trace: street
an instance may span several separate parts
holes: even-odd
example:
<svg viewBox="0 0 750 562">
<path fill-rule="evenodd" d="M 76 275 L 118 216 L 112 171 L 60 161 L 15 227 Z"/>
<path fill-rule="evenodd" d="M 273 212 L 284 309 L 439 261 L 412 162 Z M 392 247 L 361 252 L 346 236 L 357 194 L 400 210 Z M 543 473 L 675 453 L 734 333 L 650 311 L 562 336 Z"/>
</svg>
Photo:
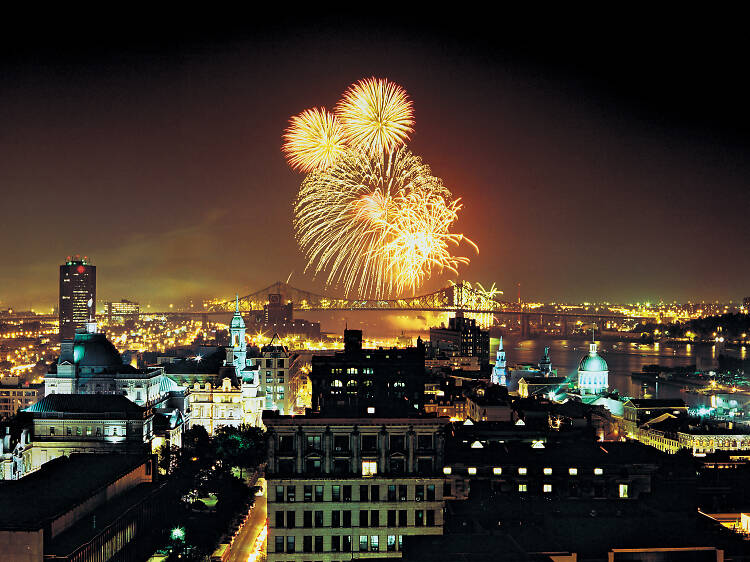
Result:
<svg viewBox="0 0 750 562">
<path fill-rule="evenodd" d="M 247 562 L 256 550 L 255 545 L 256 538 L 261 531 L 265 528 L 267 516 L 267 505 L 265 495 L 256 496 L 254 506 L 251 510 L 250 517 L 235 541 L 232 545 L 228 561 L 233 562 Z M 260 551 L 265 553 L 265 546 Z"/>
</svg>

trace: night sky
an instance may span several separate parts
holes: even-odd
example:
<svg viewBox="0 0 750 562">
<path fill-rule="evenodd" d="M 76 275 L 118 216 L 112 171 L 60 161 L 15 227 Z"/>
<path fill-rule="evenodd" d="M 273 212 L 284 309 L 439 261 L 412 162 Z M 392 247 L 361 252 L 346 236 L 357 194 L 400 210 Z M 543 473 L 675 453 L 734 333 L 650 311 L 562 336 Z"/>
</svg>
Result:
<svg viewBox="0 0 750 562">
<path fill-rule="evenodd" d="M 243 295 L 289 277 L 296 287 L 320 292 L 323 283 L 307 274 L 291 229 L 291 207 L 302 176 L 289 169 L 279 149 L 288 117 L 314 105 L 332 107 L 348 84 L 366 76 L 388 77 L 405 87 L 415 103 L 416 131 L 409 145 L 465 204 L 457 227 L 481 247 L 478 257 L 467 245 L 460 248 L 473 262 L 461 271 L 462 279 L 500 286 L 512 300 L 520 281 L 524 299 L 550 301 L 738 300 L 750 294 L 748 214 L 750 172 L 746 40 L 738 14 L 695 15 L 688 21 L 634 14 L 605 17 L 594 27 L 568 13 L 566 21 L 456 16 L 438 22 L 408 18 L 400 25 L 318 18 L 302 21 L 257 18 L 246 26 L 231 14 L 179 23 L 168 19 L 122 18 L 95 26 L 19 20 L 3 38 L 0 65 L 0 233 L 5 265 L 0 270 L 0 307 L 55 306 L 59 264 L 69 254 L 88 255 L 98 267 L 99 299 L 129 298 L 158 307 L 190 297 Z M 428 281 L 425 292 L 447 285 L 448 275 Z"/>
</svg>

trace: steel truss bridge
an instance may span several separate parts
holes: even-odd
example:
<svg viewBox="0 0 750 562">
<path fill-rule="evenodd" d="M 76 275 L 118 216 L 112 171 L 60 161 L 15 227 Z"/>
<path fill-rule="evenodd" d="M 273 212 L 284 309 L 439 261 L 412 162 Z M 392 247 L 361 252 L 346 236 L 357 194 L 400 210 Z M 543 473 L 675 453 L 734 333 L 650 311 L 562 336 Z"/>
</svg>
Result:
<svg viewBox="0 0 750 562">
<path fill-rule="evenodd" d="M 246 313 L 261 311 L 268 304 L 270 294 L 281 295 L 281 303 L 293 302 L 295 310 L 315 312 L 328 311 L 419 311 L 452 312 L 460 310 L 469 315 L 480 315 L 493 316 L 499 319 L 518 319 L 523 333 L 528 334 L 530 321 L 542 325 L 546 322 L 558 322 L 562 333 L 569 334 L 569 324 L 578 321 L 604 323 L 611 321 L 619 322 L 630 321 L 656 321 L 658 316 L 629 316 L 609 311 L 596 312 L 561 310 L 539 310 L 517 303 L 501 302 L 494 299 L 492 294 L 472 286 L 468 283 L 458 283 L 427 294 L 396 299 L 351 299 L 326 296 L 299 289 L 279 280 L 262 290 L 238 298 L 241 312 Z M 232 299 L 211 302 L 202 310 L 167 311 L 161 312 L 141 311 L 140 317 L 161 316 L 171 318 L 202 318 L 205 323 L 210 316 L 226 316 L 235 310 L 236 300 Z M 0 321 L 55 320 L 57 315 L 9 315 L 0 317 Z"/>
</svg>

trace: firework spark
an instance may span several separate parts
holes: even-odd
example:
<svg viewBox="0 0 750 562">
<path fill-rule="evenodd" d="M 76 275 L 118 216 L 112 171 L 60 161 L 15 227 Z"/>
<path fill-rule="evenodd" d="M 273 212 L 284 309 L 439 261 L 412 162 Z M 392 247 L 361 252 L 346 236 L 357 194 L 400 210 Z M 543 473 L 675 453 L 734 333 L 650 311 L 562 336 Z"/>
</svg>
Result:
<svg viewBox="0 0 750 562">
<path fill-rule="evenodd" d="M 306 173 L 314 170 L 327 168 L 347 150 L 343 134 L 343 129 L 336 116 L 322 108 L 313 108 L 304 111 L 300 114 L 291 118 L 289 125 L 283 136 L 284 141 L 282 149 L 286 155 L 289 165 L 293 168 Z"/>
<path fill-rule="evenodd" d="M 395 152 L 374 154 L 359 150 L 347 152 L 329 168 L 310 173 L 303 183 L 295 205 L 295 231 L 298 241 L 308 260 L 308 266 L 316 275 L 328 271 L 327 284 L 341 283 L 347 295 L 355 291 L 361 296 L 380 298 L 401 294 L 408 289 L 413 293 L 434 270 L 456 272 L 459 265 L 469 263 L 469 258 L 452 256 L 451 248 L 464 240 L 477 247 L 462 235 L 449 232 L 461 208 L 460 200 L 454 200 L 439 178 L 433 176 L 429 167 L 403 146 Z"/>
<path fill-rule="evenodd" d="M 351 147 L 360 149 L 375 155 L 381 152 L 391 152 L 408 141 L 410 134 L 414 131 L 413 105 L 406 92 L 398 85 L 385 79 L 370 78 L 358 82 L 349 87 L 336 107 L 336 113 L 342 125 L 345 138 Z"/>
</svg>

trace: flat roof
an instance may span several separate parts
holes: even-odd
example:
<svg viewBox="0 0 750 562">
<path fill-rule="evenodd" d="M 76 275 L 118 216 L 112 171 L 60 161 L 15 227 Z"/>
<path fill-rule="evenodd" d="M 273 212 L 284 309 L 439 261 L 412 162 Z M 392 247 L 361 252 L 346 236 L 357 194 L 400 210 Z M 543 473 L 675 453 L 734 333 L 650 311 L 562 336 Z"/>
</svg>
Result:
<svg viewBox="0 0 750 562">
<path fill-rule="evenodd" d="M 44 464 L 39 470 L 18 480 L 0 481 L 0 530 L 39 530 L 50 520 L 70 510 L 90 497 L 95 493 L 148 460 L 148 456 L 140 455 L 112 454 L 73 454 L 69 457 L 60 457 Z"/>
</svg>

